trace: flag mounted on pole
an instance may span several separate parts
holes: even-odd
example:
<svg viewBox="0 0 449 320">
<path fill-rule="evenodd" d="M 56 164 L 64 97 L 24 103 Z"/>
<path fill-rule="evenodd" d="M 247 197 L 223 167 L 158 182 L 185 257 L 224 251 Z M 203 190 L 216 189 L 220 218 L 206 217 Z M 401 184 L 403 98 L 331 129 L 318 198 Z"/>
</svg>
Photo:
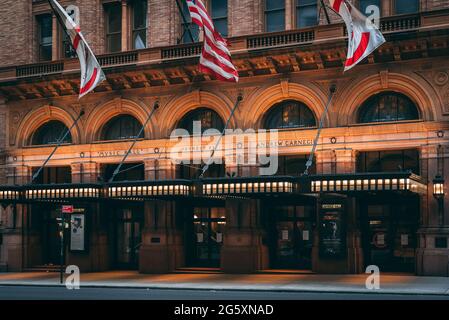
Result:
<svg viewBox="0 0 449 320">
<path fill-rule="evenodd" d="M 213 23 L 202 1 L 200 0 L 186 0 L 193 24 L 194 23 L 204 30 L 204 43 L 200 59 L 199 68 L 200 72 L 201 72 L 215 76 L 219 80 L 225 81 L 238 82 L 239 78 L 238 72 L 231 59 L 231 55 L 227 47 L 228 43 L 215 28 Z"/>
<path fill-rule="evenodd" d="M 329 0 L 330 6 L 345 22 L 348 34 L 348 53 L 344 71 L 347 71 L 355 66 L 385 42 L 385 39 L 375 24 L 350 3 L 345 0 Z"/>
<path fill-rule="evenodd" d="M 61 27 L 64 28 L 71 41 L 71 43 L 76 52 L 80 62 L 81 77 L 79 99 L 91 91 L 106 78 L 96 58 L 82 34 L 80 28 L 68 14 L 64 8 L 55 0 L 48 0 L 57 17 L 61 24 Z"/>
</svg>

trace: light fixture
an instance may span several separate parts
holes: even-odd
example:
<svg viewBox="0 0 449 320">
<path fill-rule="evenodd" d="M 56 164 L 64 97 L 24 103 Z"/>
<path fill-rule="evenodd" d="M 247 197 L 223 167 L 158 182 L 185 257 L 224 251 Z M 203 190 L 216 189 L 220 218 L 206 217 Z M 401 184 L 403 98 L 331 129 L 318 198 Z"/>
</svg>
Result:
<svg viewBox="0 0 449 320">
<path fill-rule="evenodd" d="M 436 199 L 443 198 L 444 198 L 444 179 L 439 175 L 437 175 L 433 181 L 433 194 Z"/>
<path fill-rule="evenodd" d="M 445 182 L 443 177 L 439 175 L 437 175 L 433 181 L 433 195 L 438 202 L 438 213 L 439 211 L 438 217 L 439 221 L 439 225 L 443 225 L 444 223 L 444 198 L 445 194 L 444 189 L 444 182 Z"/>
</svg>

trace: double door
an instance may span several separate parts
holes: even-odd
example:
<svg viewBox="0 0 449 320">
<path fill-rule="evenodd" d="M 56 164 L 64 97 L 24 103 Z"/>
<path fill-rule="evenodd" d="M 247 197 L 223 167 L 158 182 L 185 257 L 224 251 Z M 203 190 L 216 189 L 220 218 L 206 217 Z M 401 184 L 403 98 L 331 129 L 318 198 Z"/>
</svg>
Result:
<svg viewBox="0 0 449 320">
<path fill-rule="evenodd" d="M 415 252 L 417 245 L 417 238 L 416 234 L 418 226 L 419 216 L 419 199 L 415 198 L 397 199 L 393 201 L 387 201 L 383 203 L 369 202 L 362 207 L 364 218 L 364 225 L 363 232 L 365 259 L 367 265 L 375 265 L 379 267 L 382 272 L 414 272 L 415 268 Z"/>
<path fill-rule="evenodd" d="M 282 269 L 311 269 L 312 232 L 314 224 L 313 217 L 315 217 L 314 211 L 314 207 L 304 206 L 296 206 L 276 206 L 271 209 L 273 219 L 275 223 L 273 224 L 274 228 L 271 232 L 272 239 L 271 252 L 272 263 L 271 264 L 273 268 Z"/>
<path fill-rule="evenodd" d="M 191 266 L 206 267 L 212 267 L 216 268 L 220 267 L 221 248 L 224 240 L 224 231 L 226 223 L 225 212 L 225 208 L 194 208 L 193 217 L 193 233 L 191 236 L 191 241 L 193 244 L 193 258 L 191 262 Z"/>
<path fill-rule="evenodd" d="M 42 214 L 41 234 L 42 240 L 42 253 L 43 261 L 42 261 L 44 265 L 60 265 L 61 257 L 61 240 L 60 236 L 61 228 L 58 222 L 59 222 L 60 214 L 56 208 L 46 208 L 39 206 L 33 208 L 35 213 Z"/>
<path fill-rule="evenodd" d="M 116 210 L 115 233 L 115 263 L 117 268 L 122 269 L 138 269 L 139 255 L 139 251 L 141 244 L 141 235 L 143 223 L 143 210 L 139 210 L 138 208 L 120 208 Z"/>
</svg>

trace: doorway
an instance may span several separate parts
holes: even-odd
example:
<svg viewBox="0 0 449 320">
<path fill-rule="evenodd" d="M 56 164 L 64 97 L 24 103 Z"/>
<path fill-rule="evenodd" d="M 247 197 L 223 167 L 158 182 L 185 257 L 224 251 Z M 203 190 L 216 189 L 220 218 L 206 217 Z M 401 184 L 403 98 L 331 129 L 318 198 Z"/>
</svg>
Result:
<svg viewBox="0 0 449 320">
<path fill-rule="evenodd" d="M 141 235 L 143 223 L 143 208 L 141 211 L 137 208 L 120 208 L 116 210 L 115 217 L 115 250 L 115 266 L 119 269 L 124 269 L 137 270 L 139 262 L 139 251 L 142 239 Z"/>
<path fill-rule="evenodd" d="M 224 241 L 224 230 L 226 225 L 225 208 L 221 207 L 213 207 L 211 208 L 194 208 L 192 220 L 193 229 L 191 233 L 190 241 L 192 250 L 192 257 L 190 263 L 191 266 L 196 267 L 220 268 L 221 249 Z"/>
<path fill-rule="evenodd" d="M 313 233 L 315 214 L 315 207 L 303 205 L 281 205 L 273 206 L 270 210 L 272 223 L 270 223 L 271 227 L 270 233 L 271 243 L 270 247 L 271 267 L 277 269 L 300 269 L 302 270 L 311 269 L 311 255 L 313 240 L 312 233 Z"/>
<path fill-rule="evenodd" d="M 415 272 L 415 253 L 417 246 L 417 232 L 419 220 L 419 197 L 403 197 L 397 196 L 395 199 L 387 198 L 376 197 L 376 199 L 365 199 L 362 203 L 361 208 L 362 212 L 363 238 L 364 253 L 366 265 L 375 265 L 379 267 L 382 272 Z"/>
<path fill-rule="evenodd" d="M 41 233 L 42 237 L 42 255 L 43 259 L 42 261 L 44 265 L 60 265 L 61 254 L 60 252 L 61 244 L 60 231 L 60 227 L 57 220 L 60 216 L 58 210 L 40 207 L 34 212 L 38 213 L 42 213 Z"/>
</svg>

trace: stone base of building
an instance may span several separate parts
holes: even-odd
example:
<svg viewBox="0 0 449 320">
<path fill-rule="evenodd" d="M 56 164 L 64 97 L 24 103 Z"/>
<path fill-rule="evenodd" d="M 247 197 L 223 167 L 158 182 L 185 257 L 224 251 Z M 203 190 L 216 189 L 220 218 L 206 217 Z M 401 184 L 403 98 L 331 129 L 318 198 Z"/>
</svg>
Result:
<svg viewBox="0 0 449 320">
<path fill-rule="evenodd" d="M 184 266 L 184 250 L 183 246 L 179 245 L 145 245 L 140 248 L 139 253 L 139 272 L 141 273 L 156 274 L 169 273 L 174 271 L 178 268 Z"/>
<path fill-rule="evenodd" d="M 416 252 L 416 274 L 423 276 L 449 276 L 449 228 L 426 228 L 419 231 L 421 247 Z"/>
<path fill-rule="evenodd" d="M 258 270 L 268 269 L 268 249 L 263 246 L 223 246 L 221 253 L 221 270 L 226 273 L 253 273 Z"/>
</svg>

